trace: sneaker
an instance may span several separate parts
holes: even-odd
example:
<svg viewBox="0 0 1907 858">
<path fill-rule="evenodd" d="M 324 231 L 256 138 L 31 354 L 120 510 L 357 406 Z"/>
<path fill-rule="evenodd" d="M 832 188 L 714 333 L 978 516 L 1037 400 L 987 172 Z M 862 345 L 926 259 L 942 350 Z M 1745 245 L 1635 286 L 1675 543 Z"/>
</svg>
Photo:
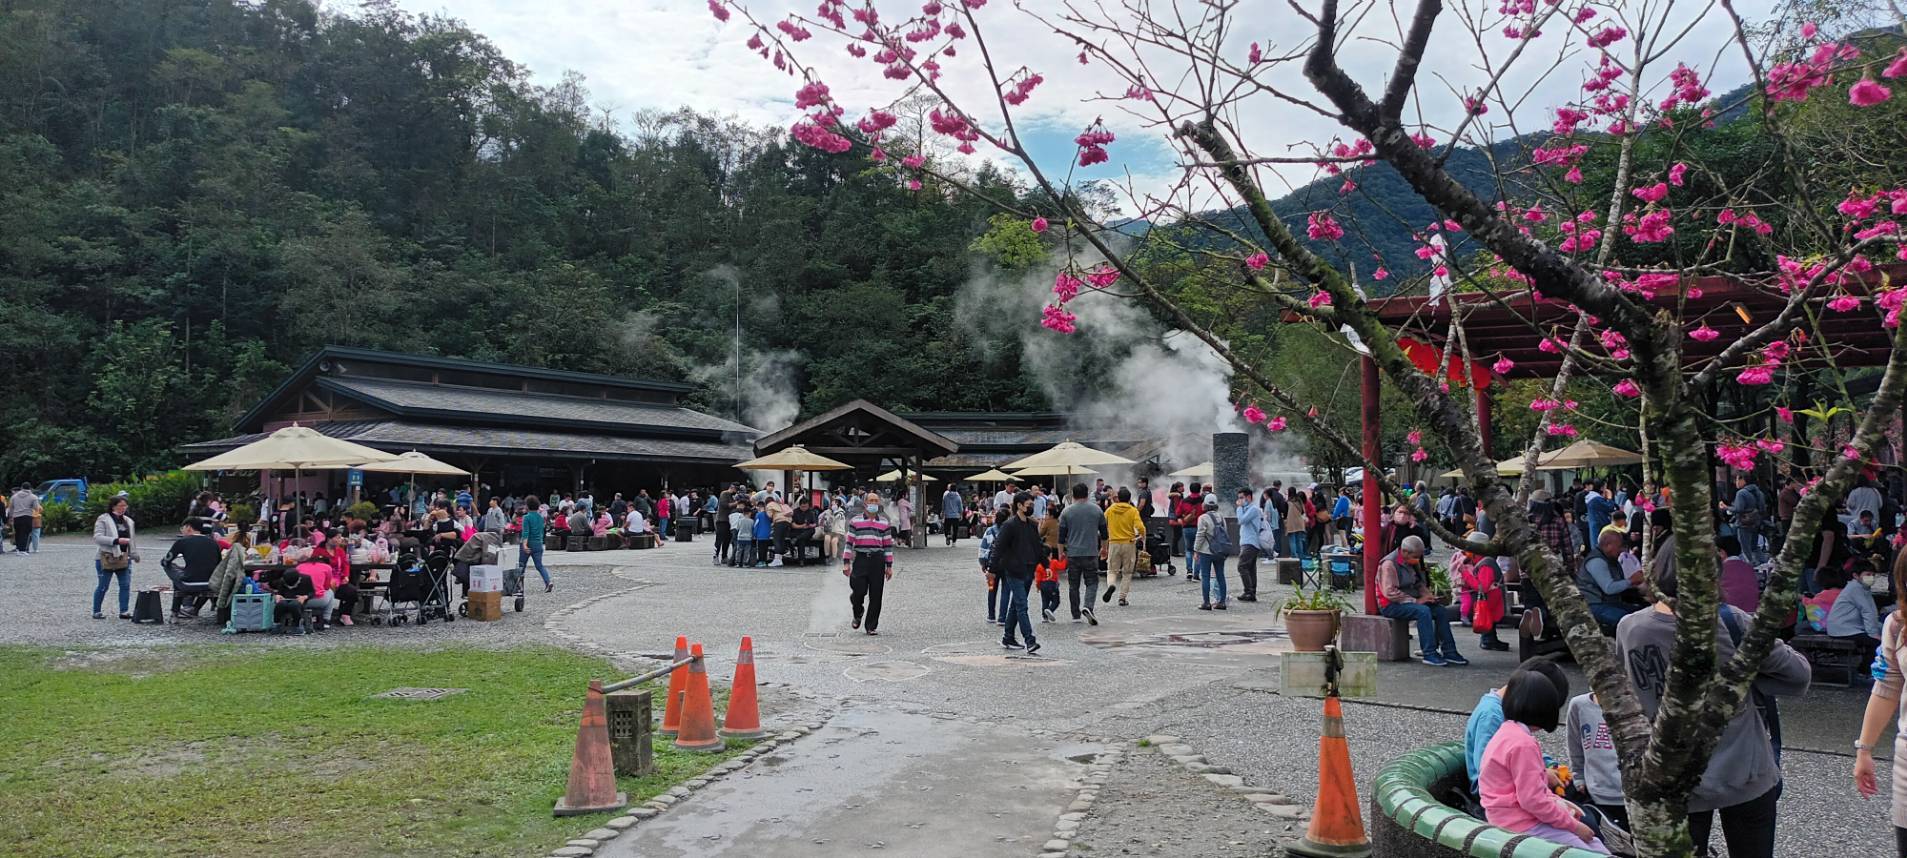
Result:
<svg viewBox="0 0 1907 858">
<path fill-rule="evenodd" d="M 1459 654 L 1451 654 L 1443 655 L 1442 660 L 1449 665 L 1454 666 L 1467 666 L 1470 662 L 1465 658 Z"/>
<path fill-rule="evenodd" d="M 102 619 L 107 618 L 105 614 L 101 612 L 95 612 L 92 614 L 92 618 L 97 619 Z"/>
<path fill-rule="evenodd" d="M 1622 855 L 1635 855 L 1632 835 L 1617 824 L 1606 815 L 1598 814 L 1601 818 L 1600 825 L 1600 838 L 1604 844 L 1613 854 Z"/>
<path fill-rule="evenodd" d="M 1427 666 L 1443 667 L 1449 664 L 1441 657 L 1434 654 L 1427 654 L 1422 658 L 1422 663 Z"/>
<path fill-rule="evenodd" d="M 341 625 L 348 626 L 356 625 L 349 615 L 341 615 L 338 619 L 338 621 Z"/>
<path fill-rule="evenodd" d="M 1129 602 L 1126 598 L 1122 598 L 1116 603 L 1120 606 L 1129 606 Z"/>
<path fill-rule="evenodd" d="M 871 628 L 866 630 L 865 631 L 866 635 L 873 636 L 878 635 L 878 632 Z"/>
<path fill-rule="evenodd" d="M 1096 617 L 1093 610 L 1088 608 L 1083 611 L 1085 618 L 1090 625 L 1097 626 L 1098 624 Z"/>
<path fill-rule="evenodd" d="M 1036 655 L 1041 648 L 1041 644 L 1036 641 L 1029 644 L 1026 648 L 1027 655 Z"/>
<path fill-rule="evenodd" d="M 1001 644 L 1005 649 L 1014 650 L 1024 649 L 1025 647 L 1016 641 L 1010 640 L 1003 640 Z"/>
<path fill-rule="evenodd" d="M 1042 610 L 1043 621 L 1047 623 L 1055 622 L 1055 616 L 1052 610 Z"/>
<path fill-rule="evenodd" d="M 851 625 L 851 629 L 859 629 L 861 626 L 861 620 L 858 616 L 852 620 Z"/>
<path fill-rule="evenodd" d="M 1213 605 L 1213 610 L 1228 610 L 1228 605 L 1222 602 Z"/>
<path fill-rule="evenodd" d="M 1206 611 L 1212 610 L 1212 606 L 1209 604 L 1203 604 L 1199 606 L 1199 610 Z"/>
<path fill-rule="evenodd" d="M 1117 589 L 1116 585 L 1112 585 L 1107 587 L 1102 596 L 1102 603 L 1110 602 Z"/>
<path fill-rule="evenodd" d="M 553 591 L 553 582 L 546 582 L 546 594 Z"/>
<path fill-rule="evenodd" d="M 129 612 L 121 612 L 118 616 L 119 619 L 126 620 L 131 620 L 134 616 Z"/>
<path fill-rule="evenodd" d="M 767 564 L 767 568 L 779 568 L 784 566 L 783 558 L 777 556 L 773 561 Z"/>
</svg>

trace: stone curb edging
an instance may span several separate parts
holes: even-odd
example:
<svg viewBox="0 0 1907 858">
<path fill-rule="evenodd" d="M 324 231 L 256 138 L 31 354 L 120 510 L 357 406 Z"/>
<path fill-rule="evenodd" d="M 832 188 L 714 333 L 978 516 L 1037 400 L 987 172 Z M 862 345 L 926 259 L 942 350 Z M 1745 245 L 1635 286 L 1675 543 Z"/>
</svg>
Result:
<svg viewBox="0 0 1907 858">
<path fill-rule="evenodd" d="M 1464 771 L 1463 744 L 1452 742 L 1416 749 L 1382 766 L 1372 786 L 1373 846 L 1390 833 L 1385 826 L 1393 826 L 1401 835 L 1436 844 L 1451 855 L 1479 858 L 1591 858 L 1598 853 L 1539 840 L 1488 824 L 1436 800 L 1429 787 Z"/>
<path fill-rule="evenodd" d="M 1099 790 L 1110 776 L 1110 768 L 1124 752 L 1118 749 L 1107 748 L 1094 754 L 1086 776 L 1080 779 L 1079 791 L 1057 820 L 1052 837 L 1041 846 L 1040 858 L 1063 858 L 1087 813 L 1097 799 Z"/>
<path fill-rule="evenodd" d="M 638 827 L 643 821 L 657 817 L 698 791 L 734 772 L 745 768 L 757 758 L 822 728 L 834 715 L 829 711 L 816 720 L 781 732 L 759 741 L 747 750 L 699 775 L 639 805 L 626 810 L 624 814 L 548 853 L 549 858 L 585 858 L 592 855 L 606 843 Z"/>
<path fill-rule="evenodd" d="M 1279 793 L 1245 783 L 1242 777 L 1234 774 L 1226 767 L 1213 764 L 1178 737 L 1167 735 L 1150 735 L 1141 741 L 1168 757 L 1188 771 L 1221 788 L 1237 794 L 1276 820 L 1294 824 L 1309 819 L 1309 809 Z"/>
</svg>

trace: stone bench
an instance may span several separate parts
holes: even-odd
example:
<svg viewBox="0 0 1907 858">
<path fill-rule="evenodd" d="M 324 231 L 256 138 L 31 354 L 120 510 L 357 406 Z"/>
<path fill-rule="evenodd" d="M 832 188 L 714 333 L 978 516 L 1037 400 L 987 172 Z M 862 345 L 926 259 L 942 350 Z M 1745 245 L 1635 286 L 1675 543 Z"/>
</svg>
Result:
<svg viewBox="0 0 1907 858">
<path fill-rule="evenodd" d="M 1346 614 L 1341 617 L 1340 634 L 1340 647 L 1346 652 L 1375 652 L 1379 661 L 1411 661 L 1410 631 L 1414 625 L 1412 621 L 1367 614 Z"/>
<path fill-rule="evenodd" d="M 1467 786 L 1462 743 L 1448 743 L 1415 750 L 1382 766 L 1372 788 L 1370 803 L 1372 854 L 1386 858 L 1593 858 L 1598 853 L 1567 847 L 1491 825 L 1437 799 Z"/>
</svg>

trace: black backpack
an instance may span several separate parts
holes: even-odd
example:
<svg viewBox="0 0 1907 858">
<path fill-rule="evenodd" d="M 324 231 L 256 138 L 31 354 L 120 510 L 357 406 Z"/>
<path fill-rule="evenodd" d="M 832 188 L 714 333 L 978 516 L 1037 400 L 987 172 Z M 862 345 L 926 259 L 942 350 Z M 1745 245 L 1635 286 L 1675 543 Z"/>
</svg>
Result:
<svg viewBox="0 0 1907 858">
<path fill-rule="evenodd" d="M 1777 701 L 1774 697 L 1759 690 L 1751 685 L 1750 692 L 1752 701 L 1770 738 L 1777 765 L 1779 766 L 1782 754 L 1782 731 Z M 1733 644 L 1738 650 L 1745 635 L 1745 631 L 1734 611 L 1725 605 L 1720 608 L 1721 618 Z"/>
</svg>

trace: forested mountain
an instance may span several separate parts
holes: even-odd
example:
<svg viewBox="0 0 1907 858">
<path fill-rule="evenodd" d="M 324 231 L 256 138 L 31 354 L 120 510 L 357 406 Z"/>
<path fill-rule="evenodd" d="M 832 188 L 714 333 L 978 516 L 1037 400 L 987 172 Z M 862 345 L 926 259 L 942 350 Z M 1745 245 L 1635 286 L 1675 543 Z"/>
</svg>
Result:
<svg viewBox="0 0 1907 858">
<path fill-rule="evenodd" d="M 580 79 L 546 89 L 461 23 L 376 8 L 355 16 L 320 13 L 308 0 L 17 0 L 0 7 L 0 327 L 8 371 L 0 392 L 0 477 L 10 480 L 80 472 L 100 478 L 174 464 L 174 444 L 224 434 L 231 419 L 315 346 L 337 343 L 678 379 L 726 379 L 739 302 L 744 361 L 758 383 L 800 392 L 811 410 L 862 394 L 896 407 L 1034 409 L 1044 404 L 1021 378 L 1016 344 L 979 344 L 955 328 L 950 302 L 977 262 L 969 247 L 990 213 L 974 199 L 906 190 L 859 158 L 827 156 L 787 142 L 785 134 L 685 111 L 609 122 L 592 113 Z M 726 412 L 730 385 L 711 384 L 701 404 Z M 1005 178 L 981 173 L 973 181 L 1003 190 Z"/>
</svg>

